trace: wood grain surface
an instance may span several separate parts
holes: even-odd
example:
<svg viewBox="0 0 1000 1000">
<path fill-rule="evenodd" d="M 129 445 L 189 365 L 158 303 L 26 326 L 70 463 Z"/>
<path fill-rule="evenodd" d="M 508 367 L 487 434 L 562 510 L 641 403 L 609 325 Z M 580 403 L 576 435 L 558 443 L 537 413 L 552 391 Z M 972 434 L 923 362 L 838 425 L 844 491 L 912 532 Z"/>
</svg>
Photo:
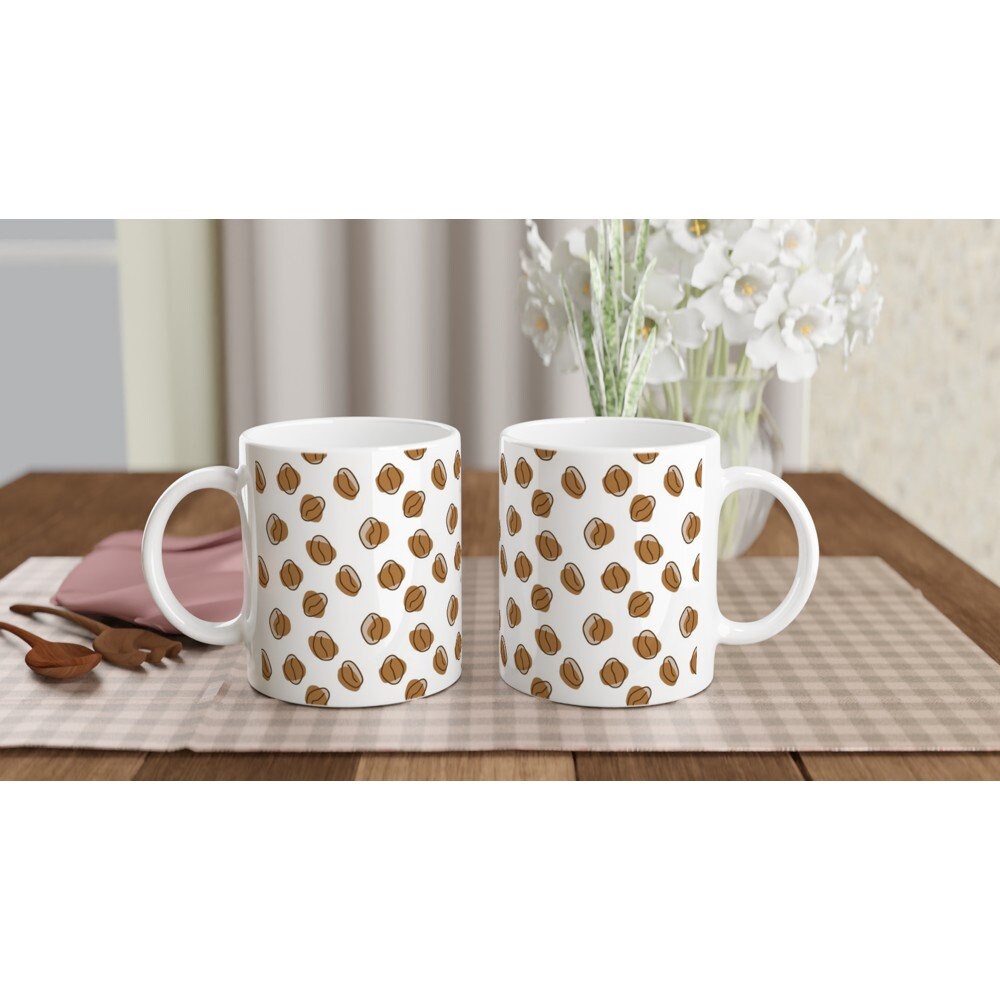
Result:
<svg viewBox="0 0 1000 1000">
<path fill-rule="evenodd" d="M 515 779 L 540 780 L 679 780 L 1000 779 L 1000 754 L 836 754 L 550 753 L 516 752 L 436 754 L 224 754 L 113 752 L 82 750 L 20 749 L 0 751 L 0 779 L 287 780 L 420 779 L 424 780 Z M 1000 588 L 846 478 L 836 473 L 787 475 L 814 515 L 823 555 L 876 555 L 890 564 L 995 660 L 1000 660 Z M 137 473 L 32 473 L 0 489 L 0 575 L 6 574 L 31 555 L 82 555 L 111 532 L 142 528 L 152 504 L 177 474 Z M 496 551 L 498 504 L 496 474 L 468 470 L 463 479 L 463 547 L 468 555 L 493 555 Z M 211 490 L 185 499 L 172 517 L 169 532 L 183 536 L 212 532 L 239 524 L 235 502 L 227 495 Z M 750 555 L 794 555 L 794 531 L 782 508 L 776 506 Z"/>
</svg>

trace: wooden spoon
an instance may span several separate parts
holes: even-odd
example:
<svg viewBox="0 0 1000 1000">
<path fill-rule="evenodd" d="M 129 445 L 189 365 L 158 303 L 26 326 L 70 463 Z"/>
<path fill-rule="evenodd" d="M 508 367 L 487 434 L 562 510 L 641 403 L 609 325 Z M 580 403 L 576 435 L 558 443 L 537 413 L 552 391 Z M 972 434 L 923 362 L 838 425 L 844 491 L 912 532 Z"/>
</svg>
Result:
<svg viewBox="0 0 1000 1000">
<path fill-rule="evenodd" d="M 43 676 L 60 680 L 77 678 L 91 671 L 101 662 L 102 656 L 88 647 L 76 644 L 48 641 L 17 627 L 0 621 L 0 630 L 5 630 L 17 636 L 32 647 L 25 657 L 25 663 L 33 670 Z"/>
<path fill-rule="evenodd" d="M 117 666 L 136 667 L 145 662 L 159 664 L 164 657 L 177 657 L 182 649 L 182 644 L 150 630 L 130 627 L 114 627 L 67 609 L 27 604 L 14 604 L 9 610 L 26 615 L 42 613 L 58 616 L 81 626 L 95 635 L 93 647 L 108 662 Z"/>
</svg>

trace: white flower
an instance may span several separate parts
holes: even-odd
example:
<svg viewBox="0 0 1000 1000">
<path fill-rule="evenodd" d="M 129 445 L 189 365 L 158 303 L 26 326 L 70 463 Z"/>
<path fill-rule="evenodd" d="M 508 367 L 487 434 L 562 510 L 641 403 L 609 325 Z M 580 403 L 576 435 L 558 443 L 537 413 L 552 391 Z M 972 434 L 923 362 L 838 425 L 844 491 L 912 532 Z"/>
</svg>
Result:
<svg viewBox="0 0 1000 1000">
<path fill-rule="evenodd" d="M 754 367 L 763 370 L 776 366 L 778 377 L 784 381 L 799 381 L 813 376 L 818 366 L 817 351 L 823 347 L 837 343 L 845 334 L 845 320 L 843 307 L 810 306 L 790 308 L 784 315 L 780 325 L 773 325 L 747 344 L 746 353 Z"/>
<path fill-rule="evenodd" d="M 709 332 L 706 326 L 703 313 L 693 305 L 675 311 L 668 317 L 667 328 L 673 341 L 683 348 L 696 348 L 701 346 L 707 341 Z"/>
<path fill-rule="evenodd" d="M 701 254 L 713 241 L 722 240 L 731 243 L 750 225 L 749 220 L 679 219 L 681 220 L 666 220 L 665 228 L 678 246 L 692 254 Z"/>
<path fill-rule="evenodd" d="M 581 312 L 591 308 L 591 278 L 589 261 L 586 255 L 586 243 L 583 239 L 573 248 L 568 237 L 556 244 L 551 256 L 551 267 L 557 283 L 560 276 L 565 282 L 570 299 L 577 310 Z M 574 249 L 583 249 L 583 256 L 573 252 Z"/>
<path fill-rule="evenodd" d="M 692 304 L 702 313 L 709 328 L 723 327 L 726 339 L 731 343 L 745 344 L 756 332 L 755 320 L 756 312 L 767 304 L 776 276 L 774 270 L 759 264 L 748 264 L 729 270 L 719 283 L 709 288 L 699 298 L 692 300 Z"/>
<path fill-rule="evenodd" d="M 559 344 L 560 332 L 553 320 L 551 307 L 533 296 L 527 296 L 522 306 L 521 323 L 522 332 L 531 339 L 544 364 L 549 365 Z"/>
<path fill-rule="evenodd" d="M 817 240 L 815 227 L 806 220 L 786 220 L 780 236 L 780 245 L 779 260 L 782 265 L 793 268 L 797 270 L 807 268 L 813 264 L 816 253 Z"/>
</svg>

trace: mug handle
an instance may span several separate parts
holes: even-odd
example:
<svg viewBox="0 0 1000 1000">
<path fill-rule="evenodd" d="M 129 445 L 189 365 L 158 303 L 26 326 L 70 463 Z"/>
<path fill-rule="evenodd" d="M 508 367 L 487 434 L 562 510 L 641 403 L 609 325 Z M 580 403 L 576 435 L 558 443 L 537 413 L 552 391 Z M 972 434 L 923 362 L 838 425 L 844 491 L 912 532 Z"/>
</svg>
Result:
<svg viewBox="0 0 1000 1000">
<path fill-rule="evenodd" d="M 246 472 L 223 466 L 216 466 L 193 471 L 181 477 L 168 487 L 153 506 L 144 529 L 141 548 L 143 573 L 153 599 L 166 618 L 184 635 L 201 642 L 216 645 L 227 645 L 242 642 L 244 638 L 244 623 L 247 607 L 247 586 L 244 584 L 244 603 L 239 615 L 227 622 L 215 622 L 202 619 L 190 613 L 177 599 L 168 583 L 164 568 L 162 547 L 165 530 L 170 516 L 180 501 L 189 494 L 204 489 L 217 489 L 230 493 L 236 500 L 240 513 L 241 526 L 245 539 L 247 532 L 247 521 L 241 494 Z M 244 571 L 245 581 L 249 579 L 249 570 L 245 564 Z M 244 563 L 248 562 L 244 550 Z"/>
<path fill-rule="evenodd" d="M 773 637 L 789 625 L 804 607 L 812 591 L 818 571 L 819 555 L 818 538 L 813 520 L 807 508 L 797 493 L 779 477 L 763 470 L 751 467 L 731 467 L 722 470 L 722 487 L 720 506 L 729 495 L 741 489 L 758 489 L 770 494 L 784 506 L 794 524 L 798 546 L 798 560 L 794 579 L 788 592 L 777 608 L 762 618 L 749 622 L 735 622 L 719 612 L 719 643 L 739 645 L 761 642 Z"/>
</svg>

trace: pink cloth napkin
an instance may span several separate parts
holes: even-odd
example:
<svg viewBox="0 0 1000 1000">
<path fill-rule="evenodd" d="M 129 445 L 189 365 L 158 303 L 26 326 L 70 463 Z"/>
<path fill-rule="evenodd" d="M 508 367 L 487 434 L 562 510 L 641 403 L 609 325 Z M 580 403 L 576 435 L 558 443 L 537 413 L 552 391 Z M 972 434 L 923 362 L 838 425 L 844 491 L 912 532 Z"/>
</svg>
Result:
<svg viewBox="0 0 1000 1000">
<path fill-rule="evenodd" d="M 178 630 L 167 621 L 154 602 L 145 582 L 141 565 L 141 531 L 115 533 L 100 542 L 65 579 L 53 599 L 55 603 L 81 613 L 111 616 L 140 626 L 175 634 Z M 240 528 L 211 535 L 185 538 L 169 536 L 164 539 L 164 565 L 168 580 L 179 601 L 196 616 L 213 621 L 230 620 L 240 612 L 243 596 L 243 560 Z"/>
</svg>

